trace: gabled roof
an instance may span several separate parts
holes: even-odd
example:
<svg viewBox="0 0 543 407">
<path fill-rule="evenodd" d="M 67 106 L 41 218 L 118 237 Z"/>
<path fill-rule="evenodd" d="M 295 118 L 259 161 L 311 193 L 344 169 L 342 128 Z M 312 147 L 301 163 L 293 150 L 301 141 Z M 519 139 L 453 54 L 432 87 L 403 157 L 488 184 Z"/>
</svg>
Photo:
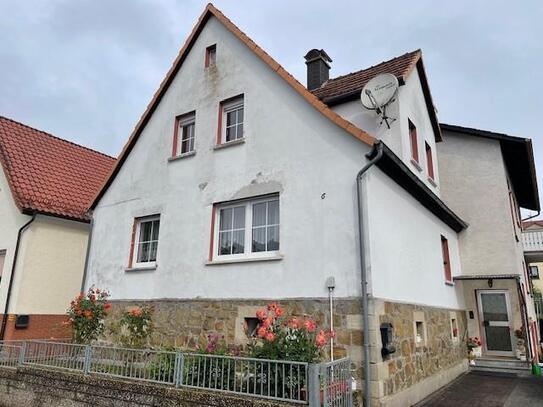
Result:
<svg viewBox="0 0 543 407">
<path fill-rule="evenodd" d="M 422 51 L 418 49 L 362 70 L 345 75 L 330 79 L 324 83 L 319 88 L 312 90 L 312 93 L 328 105 L 331 106 L 358 99 L 363 88 L 372 78 L 379 74 L 385 73 L 389 73 L 394 75 L 399 79 L 400 85 L 404 84 L 407 78 L 413 71 L 416 68 L 419 74 L 422 88 L 427 108 L 435 135 L 436 141 L 441 141 L 441 133 L 440 128 L 423 64 L 422 57 Z"/>
<path fill-rule="evenodd" d="M 210 17 L 214 17 L 251 50 L 314 108 L 338 126 L 359 140 L 371 146 L 375 142 L 375 138 L 336 113 L 309 91 L 269 55 L 235 25 L 221 12 L 210 3 L 206 7 L 171 67 L 137 124 L 119 156 L 113 169 L 94 199 L 90 208 L 94 208 L 109 186 L 113 181 L 161 100 L 206 23 Z"/>
<path fill-rule="evenodd" d="M 95 195 L 113 166 L 115 159 L 106 155 L 59 138 L 4 117 L 0 116 L 0 162 L 3 169 L 16 205 L 22 213 L 41 213 L 86 222 L 90 220 L 87 211 L 92 199 Z"/>
<path fill-rule="evenodd" d="M 492 132 L 484 130 L 441 123 L 441 128 L 445 131 L 496 140 L 500 142 L 501 149 L 506 168 L 512 184 L 513 189 L 519 205 L 524 208 L 536 211 L 540 211 L 540 205 L 537 180 L 532 143 L 531 139 L 516 137 L 501 133 Z"/>
</svg>

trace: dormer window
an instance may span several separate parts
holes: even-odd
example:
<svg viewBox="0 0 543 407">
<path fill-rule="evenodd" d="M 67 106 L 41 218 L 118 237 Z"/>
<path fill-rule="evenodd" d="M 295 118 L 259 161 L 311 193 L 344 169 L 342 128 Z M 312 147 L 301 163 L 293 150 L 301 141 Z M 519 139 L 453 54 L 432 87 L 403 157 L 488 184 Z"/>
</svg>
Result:
<svg viewBox="0 0 543 407">
<path fill-rule="evenodd" d="M 205 61 L 205 68 L 207 68 L 216 65 L 216 44 L 214 44 L 206 48 Z"/>
</svg>

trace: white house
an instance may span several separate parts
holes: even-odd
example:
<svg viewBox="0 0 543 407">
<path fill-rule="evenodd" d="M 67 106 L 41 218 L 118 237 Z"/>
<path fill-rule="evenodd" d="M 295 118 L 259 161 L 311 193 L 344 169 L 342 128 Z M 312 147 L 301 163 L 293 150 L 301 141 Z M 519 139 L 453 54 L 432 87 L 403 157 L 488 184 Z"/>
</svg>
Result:
<svg viewBox="0 0 543 407">
<path fill-rule="evenodd" d="M 277 299 L 292 313 L 314 315 L 326 328 L 333 320 L 337 334 L 334 356 L 349 355 L 358 367 L 356 374 L 359 379 L 363 368 L 369 371 L 366 381 L 358 380 L 373 405 L 403 405 L 416 402 L 466 370 L 465 341 L 467 323 L 463 290 L 453 280 L 463 272 L 458 237 L 468 225 L 442 201 L 442 179 L 435 145 L 442 137 L 419 50 L 369 68 L 331 81 L 328 76 L 331 59 L 324 51 L 314 49 L 307 53 L 308 88 L 302 85 L 212 5 L 208 5 L 126 144 L 112 173 L 93 203 L 93 227 L 85 285 L 109 289 L 118 311 L 124 303 L 148 301 L 156 305 L 157 331 L 154 340 L 192 347 L 205 332 L 214 329 L 234 344 L 247 341 L 242 326 L 263 303 Z M 382 72 L 394 73 L 402 86 L 387 113 L 395 119 L 389 129 L 360 104 L 360 90 L 369 79 Z M 383 356 L 380 327 L 391 322 L 396 353 Z M 328 314 L 328 288 L 333 288 L 334 313 Z M 369 357 L 364 358 L 364 343 L 369 346 Z"/>
</svg>

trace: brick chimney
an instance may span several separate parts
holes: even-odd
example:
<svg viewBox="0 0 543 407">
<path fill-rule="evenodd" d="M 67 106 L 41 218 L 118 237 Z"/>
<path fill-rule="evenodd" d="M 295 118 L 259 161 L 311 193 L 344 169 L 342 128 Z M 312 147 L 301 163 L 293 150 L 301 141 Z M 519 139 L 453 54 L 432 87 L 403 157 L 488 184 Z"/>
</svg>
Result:
<svg viewBox="0 0 543 407">
<path fill-rule="evenodd" d="M 332 60 L 324 50 L 311 49 L 305 56 L 307 68 L 307 87 L 310 91 L 320 87 L 323 83 L 329 79 L 330 62 L 332 62 Z"/>
</svg>

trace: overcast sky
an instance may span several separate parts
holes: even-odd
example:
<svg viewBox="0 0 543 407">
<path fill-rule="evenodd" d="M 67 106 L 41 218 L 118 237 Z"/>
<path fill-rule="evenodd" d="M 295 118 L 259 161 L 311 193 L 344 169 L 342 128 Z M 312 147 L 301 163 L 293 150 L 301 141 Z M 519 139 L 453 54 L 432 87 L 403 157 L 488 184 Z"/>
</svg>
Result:
<svg viewBox="0 0 543 407">
<path fill-rule="evenodd" d="M 540 178 L 540 189 L 543 189 L 543 130 L 541 124 L 543 112 L 543 0 L 517 2 L 492 0 L 484 1 L 412 1 L 407 8 L 405 1 L 354 1 L 227 1 L 217 0 L 214 4 L 255 41 L 304 84 L 305 78 L 304 54 L 311 48 L 324 48 L 333 59 L 331 75 L 336 76 L 357 70 L 418 48 L 422 50 L 431 89 L 441 122 L 456 124 L 497 131 L 533 139 Z M 24 0 L 2 0 L 0 16 L 0 115 L 9 117 L 62 137 L 116 156 L 119 152 L 205 6 L 205 1 L 148 0 Z"/>
</svg>

